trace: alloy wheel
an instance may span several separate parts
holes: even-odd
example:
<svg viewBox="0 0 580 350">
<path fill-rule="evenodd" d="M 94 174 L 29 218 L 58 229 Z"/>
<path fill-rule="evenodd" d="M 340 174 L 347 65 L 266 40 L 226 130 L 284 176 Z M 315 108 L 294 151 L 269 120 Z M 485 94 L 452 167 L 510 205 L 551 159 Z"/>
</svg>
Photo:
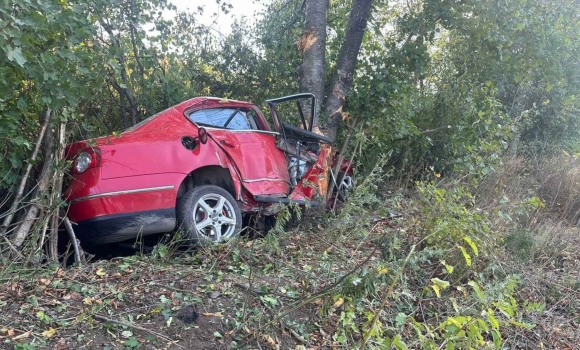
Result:
<svg viewBox="0 0 580 350">
<path fill-rule="evenodd" d="M 193 218 L 195 223 L 195 227 L 198 233 L 210 240 L 217 242 L 230 238 L 236 233 L 237 227 L 236 228 L 237 219 L 233 204 L 220 194 L 210 193 L 200 197 L 196 203 L 193 210 Z"/>
</svg>

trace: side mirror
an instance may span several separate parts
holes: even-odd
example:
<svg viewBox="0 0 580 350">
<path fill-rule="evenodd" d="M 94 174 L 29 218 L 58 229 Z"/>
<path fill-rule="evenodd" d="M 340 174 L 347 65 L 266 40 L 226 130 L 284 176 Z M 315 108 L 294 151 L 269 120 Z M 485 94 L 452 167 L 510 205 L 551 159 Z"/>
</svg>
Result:
<svg viewBox="0 0 580 350">
<path fill-rule="evenodd" d="M 198 138 L 200 143 L 202 144 L 206 144 L 208 140 L 208 136 L 207 132 L 205 128 L 199 128 L 198 133 Z"/>
</svg>

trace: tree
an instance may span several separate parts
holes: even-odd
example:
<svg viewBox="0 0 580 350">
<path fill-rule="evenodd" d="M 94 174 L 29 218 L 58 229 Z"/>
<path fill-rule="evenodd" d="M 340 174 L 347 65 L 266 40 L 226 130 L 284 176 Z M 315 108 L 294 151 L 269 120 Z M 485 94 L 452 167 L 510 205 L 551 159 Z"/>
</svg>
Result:
<svg viewBox="0 0 580 350">
<path fill-rule="evenodd" d="M 298 47 L 303 59 L 302 65 L 298 69 L 301 92 L 313 92 L 317 97 L 318 101 L 315 111 L 314 127 L 318 127 L 323 134 L 334 140 L 337 134 L 338 127 L 343 116 L 343 109 L 347 96 L 352 85 L 358 56 L 371 12 L 372 0 L 354 0 L 350 13 L 345 36 L 341 46 L 335 69 L 327 91 L 326 88 L 326 57 L 328 0 L 305 0 L 304 4 L 305 20 L 302 36 L 298 42 Z M 324 105 L 324 115 L 320 114 Z"/>
</svg>

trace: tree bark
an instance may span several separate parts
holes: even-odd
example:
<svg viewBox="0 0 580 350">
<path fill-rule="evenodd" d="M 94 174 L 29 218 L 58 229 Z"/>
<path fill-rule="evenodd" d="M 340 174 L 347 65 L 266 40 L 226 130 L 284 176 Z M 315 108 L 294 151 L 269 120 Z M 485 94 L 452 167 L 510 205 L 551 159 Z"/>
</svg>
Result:
<svg viewBox="0 0 580 350">
<path fill-rule="evenodd" d="M 318 120 L 325 98 L 325 64 L 327 13 L 328 7 L 328 0 L 305 0 L 304 4 L 305 18 L 305 23 L 303 32 L 301 37 L 297 42 L 298 50 L 302 54 L 303 62 L 298 68 L 299 82 L 299 88 L 300 92 L 309 92 L 315 94 L 317 98 L 313 125 L 318 125 Z"/>
<path fill-rule="evenodd" d="M 110 82 L 111 80 L 112 85 L 119 94 L 120 111 L 122 118 L 124 130 L 128 127 L 128 123 L 126 111 L 125 100 L 125 94 L 123 90 L 118 84 L 112 76 Z"/>
<path fill-rule="evenodd" d="M 358 56 L 369 17 L 371 12 L 372 0 L 355 0 L 351 12 L 348 24 L 346 35 L 342 44 L 337 65 L 337 70 L 332 79 L 327 96 L 325 111 L 328 121 L 323 126 L 324 134 L 334 140 L 336 137 L 338 127 L 342 119 L 342 113 L 346 97 L 351 87 Z"/>
</svg>

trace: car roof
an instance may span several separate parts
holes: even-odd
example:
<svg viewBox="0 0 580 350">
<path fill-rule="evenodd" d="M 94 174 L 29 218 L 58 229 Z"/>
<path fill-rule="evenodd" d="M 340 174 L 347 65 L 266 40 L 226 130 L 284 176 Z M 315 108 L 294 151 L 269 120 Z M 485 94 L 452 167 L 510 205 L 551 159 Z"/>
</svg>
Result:
<svg viewBox="0 0 580 350">
<path fill-rule="evenodd" d="M 209 104 L 222 103 L 226 104 L 241 105 L 253 106 L 253 103 L 245 101 L 242 101 L 225 98 L 214 97 L 208 96 L 202 97 L 196 97 L 182 102 L 173 107 L 178 110 L 183 111 L 193 105 L 199 103 L 205 104 L 209 102 Z"/>
</svg>

